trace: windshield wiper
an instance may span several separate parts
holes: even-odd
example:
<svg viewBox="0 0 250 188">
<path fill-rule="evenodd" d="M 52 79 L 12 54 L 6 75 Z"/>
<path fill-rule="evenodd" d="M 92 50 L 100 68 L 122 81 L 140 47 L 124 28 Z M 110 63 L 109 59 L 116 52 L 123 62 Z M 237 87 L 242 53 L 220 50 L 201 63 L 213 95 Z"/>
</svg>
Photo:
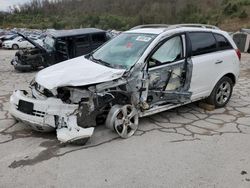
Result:
<svg viewBox="0 0 250 188">
<path fill-rule="evenodd" d="M 114 67 L 110 64 L 100 59 L 97 59 L 93 57 L 93 54 L 90 54 L 91 61 L 92 59 L 93 61 L 94 62 L 102 65 L 106 65 L 105 66 L 113 68 Z"/>
</svg>

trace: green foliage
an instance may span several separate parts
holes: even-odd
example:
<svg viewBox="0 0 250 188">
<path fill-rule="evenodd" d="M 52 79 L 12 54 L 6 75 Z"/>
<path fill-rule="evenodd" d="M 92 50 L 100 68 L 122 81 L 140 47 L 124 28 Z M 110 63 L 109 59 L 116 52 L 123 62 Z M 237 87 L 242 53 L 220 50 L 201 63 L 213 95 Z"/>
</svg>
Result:
<svg viewBox="0 0 250 188">
<path fill-rule="evenodd" d="M 223 14 L 232 17 L 237 17 L 243 19 L 248 17 L 247 10 L 246 12 L 245 7 L 250 5 L 250 0 L 225 0 L 222 2 L 223 8 Z"/>
<path fill-rule="evenodd" d="M 238 12 L 239 8 L 237 4 L 236 3 L 228 2 L 225 6 L 223 12 L 225 15 L 233 15 L 233 14 Z"/>
<path fill-rule="evenodd" d="M 192 4 L 187 4 L 187 6 L 183 9 L 181 11 L 178 16 L 178 20 L 179 22 L 190 23 L 206 23 L 207 21 L 207 16 L 203 14 L 202 13 L 202 12 L 196 5 Z"/>
<path fill-rule="evenodd" d="M 250 5 L 250 0 L 239 0 L 239 4 L 243 6 L 247 6 Z"/>
<path fill-rule="evenodd" d="M 248 17 L 248 15 L 245 10 L 242 10 L 239 15 L 238 17 L 244 19 Z"/>
</svg>

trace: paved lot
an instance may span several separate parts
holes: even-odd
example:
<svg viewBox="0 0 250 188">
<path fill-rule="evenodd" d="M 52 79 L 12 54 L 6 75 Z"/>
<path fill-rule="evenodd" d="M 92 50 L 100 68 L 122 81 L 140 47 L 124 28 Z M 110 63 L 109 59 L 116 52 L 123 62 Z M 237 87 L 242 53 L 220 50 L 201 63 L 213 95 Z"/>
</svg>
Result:
<svg viewBox="0 0 250 188">
<path fill-rule="evenodd" d="M 227 107 L 209 112 L 192 104 L 146 118 L 140 119 L 140 130 L 132 138 L 125 140 L 118 138 L 116 134 L 102 126 L 98 127 L 90 141 L 86 146 L 68 146 L 62 145 L 56 140 L 55 133 L 47 134 L 34 132 L 21 123 L 15 121 L 8 112 L 8 100 L 12 91 L 19 88 L 27 89 L 30 81 L 36 73 L 16 73 L 9 63 L 14 54 L 13 51 L 0 50 L 0 187 L 132 187 L 158 187 L 189 188 L 202 187 L 235 188 L 250 188 L 250 65 L 250 55 L 243 55 L 240 81 L 235 90 L 231 100 Z"/>
</svg>

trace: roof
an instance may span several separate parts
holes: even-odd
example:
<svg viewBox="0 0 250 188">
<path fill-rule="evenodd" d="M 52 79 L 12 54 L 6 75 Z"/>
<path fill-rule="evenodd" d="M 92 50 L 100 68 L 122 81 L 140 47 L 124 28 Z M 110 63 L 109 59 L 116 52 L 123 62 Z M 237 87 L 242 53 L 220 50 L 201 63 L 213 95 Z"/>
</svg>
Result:
<svg viewBox="0 0 250 188">
<path fill-rule="evenodd" d="M 96 33 L 105 32 L 104 30 L 93 28 L 83 28 L 85 29 L 81 29 L 65 30 L 57 30 L 49 31 L 49 34 L 57 38 L 58 37 L 76 36 L 79 35 L 92 33 Z"/>
</svg>

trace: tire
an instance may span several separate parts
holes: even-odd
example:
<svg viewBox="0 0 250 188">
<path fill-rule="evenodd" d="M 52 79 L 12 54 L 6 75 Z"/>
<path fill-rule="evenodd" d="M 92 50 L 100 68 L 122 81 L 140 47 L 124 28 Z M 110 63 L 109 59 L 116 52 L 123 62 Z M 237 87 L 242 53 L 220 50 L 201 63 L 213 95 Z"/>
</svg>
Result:
<svg viewBox="0 0 250 188">
<path fill-rule="evenodd" d="M 17 44 L 13 44 L 12 47 L 12 49 L 16 50 L 20 48 L 19 47 Z"/>
<path fill-rule="evenodd" d="M 220 108 L 225 106 L 229 101 L 231 97 L 233 89 L 233 82 L 230 78 L 225 76 L 226 77 L 221 78 L 216 85 L 213 90 L 209 97 L 206 100 L 207 103 L 213 105 L 217 108 Z"/>
</svg>

